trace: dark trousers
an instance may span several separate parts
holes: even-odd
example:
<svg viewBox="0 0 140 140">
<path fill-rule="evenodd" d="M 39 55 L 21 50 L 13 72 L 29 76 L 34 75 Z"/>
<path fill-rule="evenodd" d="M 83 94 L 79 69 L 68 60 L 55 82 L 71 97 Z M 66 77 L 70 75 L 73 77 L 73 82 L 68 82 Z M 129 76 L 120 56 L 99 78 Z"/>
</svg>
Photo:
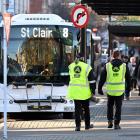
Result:
<svg viewBox="0 0 140 140">
<path fill-rule="evenodd" d="M 124 92 L 125 97 L 129 97 L 130 95 L 130 91 L 126 90 L 127 88 L 128 90 L 127 84 L 126 82 L 125 87 L 125 94 Z"/>
<path fill-rule="evenodd" d="M 81 123 L 81 112 L 85 111 L 84 112 L 85 124 L 85 126 L 89 126 L 90 124 L 90 118 L 89 103 L 89 99 L 85 100 L 74 100 L 75 106 L 75 121 L 76 127 L 80 127 Z"/>
<path fill-rule="evenodd" d="M 131 81 L 131 87 L 132 89 L 136 89 L 137 81 L 137 80 L 132 78 Z"/>
<path fill-rule="evenodd" d="M 119 124 L 121 119 L 121 115 L 122 101 L 124 95 L 118 96 L 112 96 L 108 95 L 107 98 L 108 96 L 107 107 L 107 115 L 108 121 L 113 121 L 113 119 L 115 124 Z M 114 106 L 115 108 L 115 113 L 114 110 Z"/>
</svg>

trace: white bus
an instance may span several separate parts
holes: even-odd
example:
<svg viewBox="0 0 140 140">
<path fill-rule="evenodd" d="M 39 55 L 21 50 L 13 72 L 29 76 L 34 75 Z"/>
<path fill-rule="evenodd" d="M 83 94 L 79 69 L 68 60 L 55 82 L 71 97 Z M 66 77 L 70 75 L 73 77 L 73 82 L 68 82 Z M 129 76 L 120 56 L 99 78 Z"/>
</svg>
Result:
<svg viewBox="0 0 140 140">
<path fill-rule="evenodd" d="M 9 43 L 7 55 L 8 59 L 8 72 L 7 77 L 8 83 L 7 87 L 8 91 L 8 97 L 7 95 L 8 103 L 8 112 L 12 113 L 13 112 L 61 112 L 65 115 L 71 115 L 74 111 L 74 105 L 73 101 L 66 100 L 67 88 L 68 83 L 69 79 L 68 72 L 68 65 L 73 61 L 78 50 L 78 45 L 77 34 L 79 33 L 79 29 L 74 28 L 71 22 L 65 22 L 62 18 L 57 15 L 53 14 L 20 14 L 12 17 L 11 26 L 11 30 Z M 0 82 L 3 83 L 3 23 L 1 23 L 0 28 Z M 3 112 L 3 95 L 4 94 L 0 93 L 0 112 Z M 88 36 L 91 36 L 91 31 L 90 33 Z M 90 55 L 90 52 L 87 54 Z"/>
</svg>

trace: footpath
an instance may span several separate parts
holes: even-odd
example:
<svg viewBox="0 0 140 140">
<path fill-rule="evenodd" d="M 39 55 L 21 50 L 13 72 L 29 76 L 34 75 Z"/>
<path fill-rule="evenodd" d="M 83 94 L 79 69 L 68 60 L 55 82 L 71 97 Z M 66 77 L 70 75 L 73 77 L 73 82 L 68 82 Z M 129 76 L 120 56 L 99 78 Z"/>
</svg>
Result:
<svg viewBox="0 0 140 140">
<path fill-rule="evenodd" d="M 66 120 L 60 121 L 61 125 L 57 126 L 55 122 L 54 126 L 50 121 L 43 125 L 43 121 L 40 127 L 31 127 L 33 122 L 28 127 L 24 127 L 22 126 L 26 126 L 25 122 L 20 123 L 16 122 L 8 123 L 8 140 L 125 140 L 123 139 L 132 140 L 139 140 L 140 138 L 140 98 L 137 91 L 132 91 L 132 95 L 129 101 L 124 100 L 123 102 L 122 113 L 122 120 L 120 125 L 122 129 L 118 130 L 110 129 L 107 128 L 106 107 L 106 97 L 104 96 L 100 96 L 100 98 L 104 98 L 104 102 L 102 102 L 91 107 L 91 122 L 94 123 L 94 128 L 88 131 L 84 131 L 84 122 L 82 122 L 82 128 L 80 132 L 75 132 L 74 129 L 75 125 L 74 124 L 74 120 Z M 1 134 L 0 140 L 3 140 L 2 136 L 3 132 L 2 128 L 0 131 L 0 136 Z M 20 124 L 22 127 L 19 127 Z"/>
</svg>

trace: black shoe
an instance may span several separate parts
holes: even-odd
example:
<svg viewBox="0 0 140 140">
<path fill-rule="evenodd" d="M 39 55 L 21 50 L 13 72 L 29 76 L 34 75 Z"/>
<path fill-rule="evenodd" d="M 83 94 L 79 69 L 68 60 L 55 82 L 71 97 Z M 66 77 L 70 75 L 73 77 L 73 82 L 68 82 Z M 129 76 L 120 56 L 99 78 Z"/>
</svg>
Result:
<svg viewBox="0 0 140 140">
<path fill-rule="evenodd" d="M 126 100 L 130 100 L 129 97 L 126 97 Z"/>
<path fill-rule="evenodd" d="M 114 125 L 114 129 L 120 129 L 122 128 L 118 125 Z"/>
<path fill-rule="evenodd" d="M 93 128 L 95 126 L 92 124 L 88 125 L 90 126 L 85 126 L 86 131 L 87 130 Z"/>
<path fill-rule="evenodd" d="M 108 124 L 108 128 L 112 128 L 113 126 L 113 125 L 112 121 L 109 121 Z"/>
<path fill-rule="evenodd" d="M 80 131 L 80 127 L 76 127 L 75 130 L 76 131 Z"/>
</svg>

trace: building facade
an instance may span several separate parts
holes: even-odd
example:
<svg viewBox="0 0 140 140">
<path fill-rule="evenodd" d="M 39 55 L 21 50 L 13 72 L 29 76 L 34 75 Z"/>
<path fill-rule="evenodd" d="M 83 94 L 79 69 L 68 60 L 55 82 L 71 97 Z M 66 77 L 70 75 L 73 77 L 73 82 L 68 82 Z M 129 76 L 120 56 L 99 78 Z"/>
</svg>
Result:
<svg viewBox="0 0 140 140">
<path fill-rule="evenodd" d="M 29 0 L 0 0 L 0 13 L 2 13 L 6 11 L 14 15 L 14 14 L 27 13 L 28 11 Z"/>
<path fill-rule="evenodd" d="M 0 0 L 0 13 L 3 13 L 5 10 L 6 8 L 6 11 L 13 14 L 14 16 L 14 14 L 27 13 L 52 13 L 51 6 L 54 3 L 56 3 L 54 2 L 59 0 Z"/>
</svg>

